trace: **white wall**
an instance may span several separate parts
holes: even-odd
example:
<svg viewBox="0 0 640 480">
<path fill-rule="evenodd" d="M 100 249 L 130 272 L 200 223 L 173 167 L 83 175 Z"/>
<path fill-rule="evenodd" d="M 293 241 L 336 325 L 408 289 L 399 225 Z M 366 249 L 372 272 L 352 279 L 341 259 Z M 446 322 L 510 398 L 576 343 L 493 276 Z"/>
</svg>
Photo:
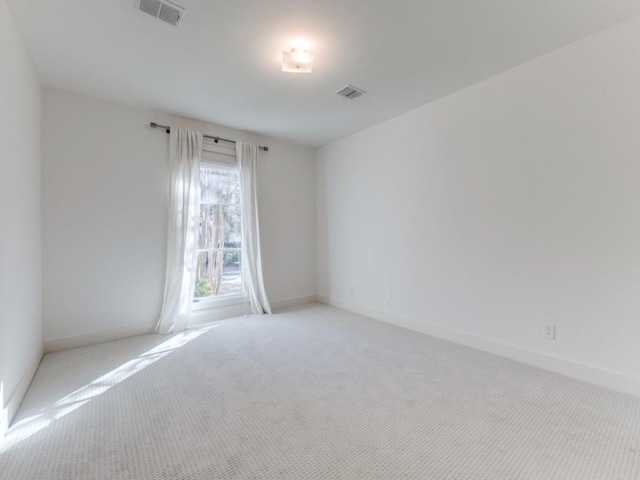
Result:
<svg viewBox="0 0 640 480">
<path fill-rule="evenodd" d="M 0 1 L 0 226 L 0 441 L 8 422 L 15 412 L 42 356 L 41 300 L 40 185 L 40 88 L 32 65 L 16 29 L 5 1 Z"/>
<path fill-rule="evenodd" d="M 196 128 L 208 134 L 269 145 L 272 149 L 262 156 L 260 167 L 261 227 L 265 278 L 270 299 L 274 302 L 315 294 L 315 166 L 313 150 L 221 127 L 185 120 L 149 110 L 135 108 L 51 89 L 43 89 L 43 288 L 45 344 L 52 349 L 149 331 L 159 316 L 162 300 L 165 268 L 168 189 L 168 134 L 148 127 L 149 122 Z"/>
<path fill-rule="evenodd" d="M 640 18 L 571 45 L 447 97 L 318 150 L 318 293 L 330 301 L 417 326 L 422 322 L 456 339 L 451 330 L 534 351 L 640 381 Z M 557 341 L 543 339 L 545 321 L 557 324 Z"/>
</svg>

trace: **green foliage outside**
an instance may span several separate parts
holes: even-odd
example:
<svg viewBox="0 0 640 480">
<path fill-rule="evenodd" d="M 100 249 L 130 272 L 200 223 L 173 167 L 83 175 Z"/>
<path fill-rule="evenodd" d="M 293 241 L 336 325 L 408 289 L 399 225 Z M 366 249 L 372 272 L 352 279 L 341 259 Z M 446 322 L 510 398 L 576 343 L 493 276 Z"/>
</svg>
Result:
<svg viewBox="0 0 640 480">
<path fill-rule="evenodd" d="M 207 279 L 197 279 L 195 286 L 194 298 L 198 298 L 212 296 L 214 292 L 212 287 L 210 283 Z"/>
</svg>

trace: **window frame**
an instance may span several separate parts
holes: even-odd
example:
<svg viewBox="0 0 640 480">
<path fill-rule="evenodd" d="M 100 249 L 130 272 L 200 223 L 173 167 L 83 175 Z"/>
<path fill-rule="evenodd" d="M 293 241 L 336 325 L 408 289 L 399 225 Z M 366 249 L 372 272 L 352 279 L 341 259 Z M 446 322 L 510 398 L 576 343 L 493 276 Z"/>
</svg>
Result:
<svg viewBox="0 0 640 480">
<path fill-rule="evenodd" d="M 240 251 L 240 266 L 242 293 L 230 294 L 196 298 L 194 297 L 191 310 L 196 311 L 241 304 L 249 301 L 248 293 L 246 287 L 244 261 L 242 253 L 243 248 L 241 246 Z M 239 169 L 237 164 L 216 162 L 211 160 L 201 160 L 200 165 L 200 169 L 207 168 L 221 170 L 232 171 L 240 174 Z M 216 249 L 198 249 L 198 255 L 202 252 L 211 252 Z M 240 229 L 241 227 L 242 245 L 244 245 L 244 236 L 241 222 Z M 240 203 L 240 213 L 242 219 L 242 208 Z M 200 209 L 202 204 L 199 200 L 198 205 Z M 238 250 L 236 249 L 228 249 L 231 250 Z"/>
</svg>

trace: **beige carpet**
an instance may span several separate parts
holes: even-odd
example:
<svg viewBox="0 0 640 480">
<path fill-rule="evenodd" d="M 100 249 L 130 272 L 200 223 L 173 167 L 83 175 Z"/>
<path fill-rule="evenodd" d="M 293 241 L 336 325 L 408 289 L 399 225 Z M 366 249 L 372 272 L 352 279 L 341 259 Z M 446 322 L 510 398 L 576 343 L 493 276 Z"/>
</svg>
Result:
<svg viewBox="0 0 640 480">
<path fill-rule="evenodd" d="M 0 479 L 364 479 L 563 479 L 640 480 L 640 399 L 614 392 L 321 305 L 315 304 L 267 317 L 251 317 L 223 321 L 208 329 L 174 336 L 145 336 L 46 356 L 0 453 Z"/>
</svg>

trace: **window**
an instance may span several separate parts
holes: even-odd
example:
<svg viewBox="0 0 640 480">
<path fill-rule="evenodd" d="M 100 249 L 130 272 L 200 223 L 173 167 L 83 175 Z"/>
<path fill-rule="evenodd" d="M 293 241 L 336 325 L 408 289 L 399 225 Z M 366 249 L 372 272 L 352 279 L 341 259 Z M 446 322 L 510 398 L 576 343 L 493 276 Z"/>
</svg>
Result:
<svg viewBox="0 0 640 480">
<path fill-rule="evenodd" d="M 244 291 L 241 255 L 242 237 L 239 172 L 236 167 L 222 165 L 202 164 L 200 171 L 200 181 L 201 191 L 197 271 L 194 296 L 196 303 L 205 298 L 210 299 L 243 295 Z"/>
</svg>

